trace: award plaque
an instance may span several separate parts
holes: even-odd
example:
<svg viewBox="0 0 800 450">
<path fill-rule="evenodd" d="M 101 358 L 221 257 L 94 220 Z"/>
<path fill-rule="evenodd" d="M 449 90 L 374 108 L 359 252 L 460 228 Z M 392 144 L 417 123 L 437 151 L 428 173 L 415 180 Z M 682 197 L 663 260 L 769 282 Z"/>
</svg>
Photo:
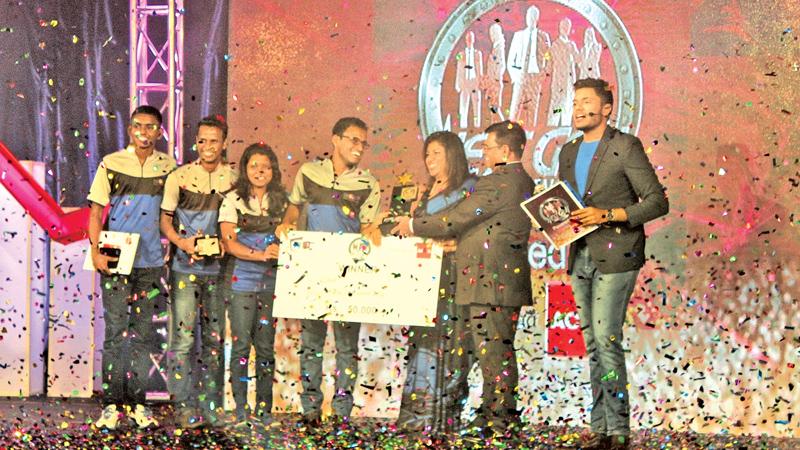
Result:
<svg viewBox="0 0 800 450">
<path fill-rule="evenodd" d="M 402 216 L 411 216 L 411 207 L 413 203 L 418 197 L 419 189 L 417 185 L 398 185 L 393 187 L 389 210 L 389 216 L 383 220 L 379 227 L 383 235 L 389 235 L 391 230 L 395 225 L 395 217 Z"/>
<path fill-rule="evenodd" d="M 219 237 L 215 235 L 199 237 L 195 240 L 195 254 L 199 256 L 208 257 L 213 257 L 221 255 L 221 247 Z"/>
<path fill-rule="evenodd" d="M 110 231 L 101 231 L 98 244 L 98 252 L 103 255 L 118 258 L 116 261 L 108 261 L 108 266 L 110 273 L 127 275 L 131 273 L 133 266 L 140 236 L 138 233 L 130 233 Z M 87 249 L 83 268 L 86 270 L 95 270 L 90 250 Z"/>
</svg>

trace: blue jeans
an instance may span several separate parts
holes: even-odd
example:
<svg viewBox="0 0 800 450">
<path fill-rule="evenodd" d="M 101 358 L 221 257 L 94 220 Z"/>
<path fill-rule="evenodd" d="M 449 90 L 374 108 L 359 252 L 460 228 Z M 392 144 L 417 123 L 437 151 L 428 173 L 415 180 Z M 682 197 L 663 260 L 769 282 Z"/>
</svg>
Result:
<svg viewBox="0 0 800 450">
<path fill-rule="evenodd" d="M 152 364 L 150 354 L 158 351 L 154 341 L 153 315 L 160 312 L 156 310 L 155 297 L 165 291 L 160 281 L 163 271 L 162 267 L 155 268 L 134 268 L 130 275 L 101 275 L 101 284 L 105 334 L 102 353 L 103 399 L 104 404 L 128 404 L 145 402 L 148 376 Z"/>
<path fill-rule="evenodd" d="M 275 360 L 274 347 L 276 321 L 272 316 L 274 285 L 274 278 L 267 282 L 267 290 L 259 292 L 242 292 L 227 290 L 226 299 L 231 330 L 232 345 L 230 362 L 231 384 L 238 415 L 247 410 L 247 389 L 249 380 L 248 369 L 251 345 L 255 348 L 256 360 L 255 378 L 256 384 L 256 414 L 261 415 L 272 413 L 272 397 Z"/>
<path fill-rule="evenodd" d="M 200 407 L 204 413 L 213 414 L 214 409 L 222 406 L 222 394 L 224 370 L 223 361 L 223 348 L 225 313 L 218 275 L 194 275 L 173 271 L 170 312 L 170 332 L 168 358 L 169 388 L 177 408 L 189 408 Z M 202 348 L 199 361 L 192 361 L 191 355 L 195 342 L 195 330 L 198 318 L 198 309 L 200 313 L 200 320 Z M 199 379 L 201 384 L 200 389 L 196 389 L 195 381 Z M 200 377 L 196 376 L 197 372 L 201 372 Z"/>
<path fill-rule="evenodd" d="M 622 332 L 628 303 L 636 282 L 639 270 L 609 274 L 600 273 L 594 263 L 587 247 L 583 246 L 577 252 L 571 279 L 571 283 L 579 314 L 590 365 L 590 376 L 593 398 L 593 406 L 591 412 L 591 427 L 594 432 L 611 435 L 628 435 L 630 431 L 630 410 L 625 359 L 622 343 Z"/>
</svg>

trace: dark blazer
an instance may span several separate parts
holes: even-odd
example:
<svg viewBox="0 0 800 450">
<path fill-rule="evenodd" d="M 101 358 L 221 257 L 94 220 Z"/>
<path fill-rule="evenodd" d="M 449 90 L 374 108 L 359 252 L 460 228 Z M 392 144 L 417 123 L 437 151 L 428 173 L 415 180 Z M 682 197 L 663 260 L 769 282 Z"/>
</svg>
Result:
<svg viewBox="0 0 800 450">
<path fill-rule="evenodd" d="M 479 178 L 472 193 L 465 199 L 450 209 L 433 215 L 413 219 L 413 231 L 416 236 L 443 239 L 457 237 L 457 249 L 455 253 L 457 276 L 455 301 L 459 304 L 484 304 L 502 306 L 521 306 L 532 304 L 530 269 L 527 257 L 527 250 L 531 227 L 530 221 L 520 206 L 520 202 L 530 197 L 534 187 L 533 182 L 519 162 L 496 167 L 492 174 Z"/>
<path fill-rule="evenodd" d="M 645 262 L 645 242 L 644 223 L 666 214 L 669 206 L 664 187 L 660 183 L 639 139 L 609 126 L 601 139 L 590 167 L 584 195 L 582 201 L 584 205 L 603 209 L 624 208 L 628 217 L 627 221 L 605 224 L 584 238 L 594 263 L 601 273 L 617 273 L 639 269 Z M 559 157 L 559 178 L 576 189 L 575 166 L 578 150 L 583 138 L 579 137 L 567 143 L 562 147 Z M 572 272 L 578 243 L 574 243 L 569 250 L 568 274 Z"/>
</svg>

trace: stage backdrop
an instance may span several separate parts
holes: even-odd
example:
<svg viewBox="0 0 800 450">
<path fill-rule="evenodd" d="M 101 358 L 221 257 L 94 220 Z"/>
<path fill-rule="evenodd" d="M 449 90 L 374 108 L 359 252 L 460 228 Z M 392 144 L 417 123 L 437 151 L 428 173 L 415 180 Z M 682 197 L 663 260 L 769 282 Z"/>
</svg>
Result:
<svg viewBox="0 0 800 450">
<path fill-rule="evenodd" d="M 531 139 L 523 161 L 533 178 L 552 183 L 560 144 L 571 135 L 569 86 L 576 76 L 600 76 L 612 82 L 616 101 L 613 118 L 616 127 L 639 135 L 671 201 L 671 214 L 648 225 L 648 263 L 642 271 L 629 311 L 626 329 L 633 426 L 732 433 L 800 434 L 796 411 L 800 400 L 800 339 L 798 313 L 798 185 L 800 53 L 798 42 L 800 3 L 773 0 L 609 1 L 493 1 L 315 2 L 240 0 L 230 3 L 228 110 L 234 161 L 249 142 L 265 141 L 278 151 L 284 183 L 289 187 L 300 164 L 329 153 L 332 125 L 338 117 L 356 115 L 369 123 L 372 148 L 361 162 L 381 180 L 386 206 L 390 187 L 406 172 L 419 181 L 425 179 L 421 144 L 425 135 L 442 127 L 462 134 L 471 157 L 479 157 L 480 129 L 508 116 L 523 121 Z M 563 253 L 552 251 L 535 232 L 531 237 L 531 275 L 538 288 L 518 335 L 522 401 L 530 420 L 571 425 L 585 423 L 589 397 L 586 361 L 546 353 L 545 282 L 565 280 Z M 403 374 L 404 343 L 396 327 L 368 326 L 362 331 L 365 344 L 358 402 L 364 415 L 396 415 Z M 297 409 L 298 369 L 294 354 L 299 338 L 296 323 L 288 322 L 290 333 L 280 335 L 280 407 Z M 525 54 L 514 41 L 530 24 L 546 34 L 551 46 Z M 518 67 L 535 59 L 540 81 L 515 86 Z"/>
</svg>

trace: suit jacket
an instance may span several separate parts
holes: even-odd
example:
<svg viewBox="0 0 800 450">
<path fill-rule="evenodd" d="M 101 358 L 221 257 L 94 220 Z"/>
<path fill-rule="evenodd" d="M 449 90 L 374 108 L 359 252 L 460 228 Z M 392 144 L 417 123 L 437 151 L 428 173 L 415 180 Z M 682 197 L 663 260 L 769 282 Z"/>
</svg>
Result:
<svg viewBox="0 0 800 450">
<path fill-rule="evenodd" d="M 514 33 L 508 52 L 507 69 L 509 76 L 513 83 L 519 83 L 523 81 L 524 74 L 528 73 L 528 67 L 523 67 L 529 52 L 530 40 L 530 33 L 528 29 L 524 29 Z M 536 55 L 531 55 L 531 59 L 534 56 L 538 67 L 538 72 L 531 73 L 543 73 L 547 67 L 547 61 L 546 56 L 550 48 L 550 39 L 548 34 L 537 27 L 536 29 L 537 37 L 537 42 Z M 528 63 L 530 66 L 530 59 Z"/>
<path fill-rule="evenodd" d="M 457 249 L 455 253 L 457 276 L 455 301 L 459 304 L 484 304 L 500 306 L 521 306 L 532 304 L 530 269 L 527 257 L 527 250 L 531 227 L 531 222 L 518 204 L 532 195 L 534 184 L 520 163 L 496 166 L 492 174 L 479 178 L 472 193 L 465 199 L 450 209 L 433 215 L 414 219 L 413 224 L 414 235 L 438 239 L 457 238 Z"/>
<path fill-rule="evenodd" d="M 645 262 L 645 242 L 644 223 L 666 214 L 670 208 L 663 187 L 660 183 L 639 139 L 609 126 L 601 139 L 590 167 L 586 185 L 586 192 L 581 199 L 584 205 L 603 209 L 624 208 L 628 217 L 627 221 L 605 224 L 579 241 L 570 246 L 568 268 L 568 273 L 572 273 L 577 246 L 585 243 L 595 264 L 601 273 L 618 273 L 639 269 Z M 577 185 L 575 177 L 575 166 L 578 149 L 584 138 L 580 137 L 567 143 L 562 147 L 559 157 L 559 178 L 567 182 L 574 190 Z"/>
</svg>

